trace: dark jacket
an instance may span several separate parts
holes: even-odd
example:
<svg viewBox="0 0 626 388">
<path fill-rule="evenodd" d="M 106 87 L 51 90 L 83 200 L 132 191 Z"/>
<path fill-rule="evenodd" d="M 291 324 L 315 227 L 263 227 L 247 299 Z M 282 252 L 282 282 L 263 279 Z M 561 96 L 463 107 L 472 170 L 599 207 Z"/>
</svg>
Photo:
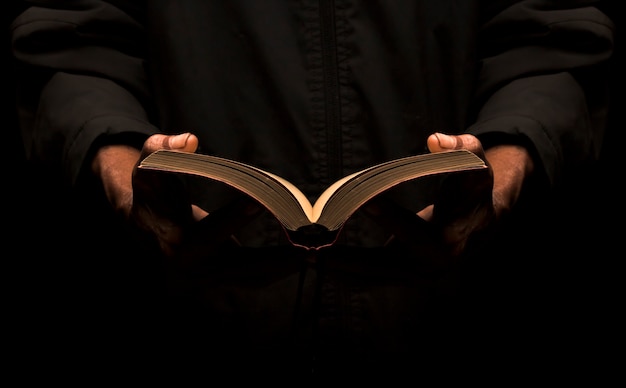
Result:
<svg viewBox="0 0 626 388">
<path fill-rule="evenodd" d="M 91 153 L 100 144 L 122 142 L 139 145 L 151 133 L 193 131 L 200 139 L 200 152 L 246 161 L 290 179 L 314 200 L 331 182 L 354 171 L 388 159 L 424 152 L 426 138 L 431 132 L 474 133 L 486 144 L 517 143 L 527 146 L 535 157 L 541 191 L 556 187 L 566 177 L 598 158 L 605 123 L 606 83 L 604 67 L 612 49 L 612 23 L 595 5 L 596 1 L 474 1 L 282 1 L 232 0 L 224 2 L 202 1 L 83 1 L 77 2 L 38 1 L 12 23 L 13 50 L 18 62 L 20 119 L 28 158 L 75 187 L 81 185 L 81 171 L 87 167 Z M 218 187 L 199 187 L 196 199 L 211 211 L 230 197 L 228 192 Z M 396 200 L 415 211 L 432 199 L 417 195 L 426 188 L 408 186 L 398 191 Z M 386 236 L 373 237 L 372 226 L 354 222 L 347 230 L 362 230 L 351 237 L 353 243 L 378 245 Z M 267 219 L 265 236 L 245 239 L 259 245 L 281 237 L 277 225 Z"/>
</svg>

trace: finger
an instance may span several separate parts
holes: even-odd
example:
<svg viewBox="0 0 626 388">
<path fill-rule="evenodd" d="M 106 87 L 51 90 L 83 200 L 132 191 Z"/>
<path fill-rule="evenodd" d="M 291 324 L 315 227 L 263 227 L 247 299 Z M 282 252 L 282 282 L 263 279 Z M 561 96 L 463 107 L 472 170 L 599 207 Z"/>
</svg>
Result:
<svg viewBox="0 0 626 388">
<path fill-rule="evenodd" d="M 142 156 L 146 156 L 151 153 L 157 150 L 162 149 L 177 150 L 187 152 L 196 152 L 198 145 L 198 139 L 194 134 L 188 133 L 180 133 L 182 134 L 174 135 L 156 134 L 149 137 L 143 145 Z"/>
<path fill-rule="evenodd" d="M 189 268 L 200 265 L 208 264 L 207 259 L 212 256 L 215 252 L 226 247 L 239 244 L 234 236 L 237 230 L 238 230 L 262 212 L 263 208 L 259 203 L 248 197 L 242 197 L 225 206 L 210 212 L 201 220 L 195 223 L 193 227 L 189 229 L 184 245 L 179 245 L 175 251 L 175 255 L 177 259 L 178 265 L 184 268 Z"/>
<path fill-rule="evenodd" d="M 431 221 L 433 216 L 433 211 L 434 207 L 432 204 L 417 212 L 418 216 L 426 221 Z"/>
<path fill-rule="evenodd" d="M 416 242 L 415 238 L 428 236 L 426 239 L 432 238 L 430 227 L 426 221 L 413 212 L 381 197 L 375 197 L 363 206 L 362 210 L 371 218 L 401 241 L 409 241 Z"/>
<path fill-rule="evenodd" d="M 194 217 L 194 211 L 188 197 L 185 186 L 178 175 L 172 174 L 160 174 L 154 171 L 137 169 L 134 174 L 133 181 L 133 211 L 138 223 L 148 230 L 152 230 L 162 240 L 174 242 L 178 240 L 180 236 L 177 230 L 193 223 Z"/>
<path fill-rule="evenodd" d="M 449 150 L 466 149 L 480 155 L 484 154 L 481 142 L 475 136 L 470 134 L 452 135 L 448 135 L 441 133 L 434 133 L 429 136 L 427 140 L 427 145 L 430 152 L 439 152 Z"/>
<path fill-rule="evenodd" d="M 434 275 L 448 269 L 456 260 L 454 248 L 447 245 L 442 239 L 441 231 L 415 213 L 390 201 L 375 198 L 364 205 L 363 210 L 384 228 L 392 234 L 386 245 L 387 249 L 403 251 L 402 255 L 408 255 L 414 259 L 413 264 L 419 267 L 421 272 L 425 276 Z"/>
<path fill-rule="evenodd" d="M 194 221 L 199 221 L 205 218 L 209 213 L 203 209 L 196 205 L 192 205 L 192 209 L 193 217 Z"/>
<path fill-rule="evenodd" d="M 206 217 L 199 221 L 194 229 L 198 237 L 200 237 L 200 241 L 209 242 L 222 242 L 229 239 L 236 231 L 256 217 L 265 209 L 258 202 L 247 196 L 242 196 L 229 204 L 220 208 L 210 212 Z"/>
</svg>

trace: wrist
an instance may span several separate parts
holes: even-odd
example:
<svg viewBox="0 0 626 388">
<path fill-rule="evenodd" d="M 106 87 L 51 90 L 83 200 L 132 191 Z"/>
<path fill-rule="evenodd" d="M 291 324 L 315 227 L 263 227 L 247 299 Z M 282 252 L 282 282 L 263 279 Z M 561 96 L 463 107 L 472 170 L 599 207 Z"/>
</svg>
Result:
<svg viewBox="0 0 626 388">
<path fill-rule="evenodd" d="M 493 201 L 496 214 L 500 215 L 509 212 L 517 202 L 521 194 L 525 184 L 533 174 L 534 168 L 534 162 L 530 153 L 524 146 L 512 144 L 503 144 L 494 146 L 485 151 L 486 158 L 493 171 L 494 184 L 493 191 Z"/>
<path fill-rule="evenodd" d="M 131 146 L 114 144 L 116 145 L 105 145 L 101 147 L 95 152 L 91 165 L 91 171 L 101 183 L 103 189 L 107 199 L 115 210 L 126 215 L 129 214 L 132 203 L 132 178 L 134 169 L 140 158 L 141 151 Z"/>
</svg>

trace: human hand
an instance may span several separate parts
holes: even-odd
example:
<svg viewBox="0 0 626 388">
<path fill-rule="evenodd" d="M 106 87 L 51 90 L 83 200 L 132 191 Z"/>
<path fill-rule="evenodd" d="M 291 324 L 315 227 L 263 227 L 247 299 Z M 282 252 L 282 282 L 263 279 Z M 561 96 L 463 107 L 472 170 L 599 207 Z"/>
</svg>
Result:
<svg viewBox="0 0 626 388">
<path fill-rule="evenodd" d="M 486 161 L 489 168 L 458 174 L 453 173 L 447 176 L 434 203 L 414 214 L 389 203 L 378 200 L 373 201 L 364 209 L 374 218 L 393 233 L 392 244 L 414 251 L 416 257 L 430 257 L 428 265 L 435 267 L 444 266 L 462 254 L 469 240 L 492 229 L 502 217 L 512 209 L 520 194 L 524 182 L 533 169 L 532 160 L 525 148 L 515 145 L 501 145 L 485 150 L 479 140 L 475 136 L 468 134 L 451 136 L 438 133 L 428 137 L 428 147 L 431 152 L 439 152 L 455 149 L 468 149 Z"/>
<path fill-rule="evenodd" d="M 215 211 L 210 214 L 189 201 L 189 197 L 179 176 L 172 174 L 135 168 L 133 175 L 133 196 L 131 216 L 135 223 L 155 238 L 162 252 L 167 256 L 174 257 L 181 266 L 195 265 L 207 258 L 214 251 L 228 245 L 234 245 L 231 236 L 237 228 L 246 223 L 261 210 L 260 205 L 250 199 L 244 198 L 231 205 Z M 187 152 L 197 151 L 198 140 L 194 134 L 186 133 L 177 136 L 157 134 L 147 139 L 141 152 L 141 159 L 159 149 L 169 149 Z"/>
<path fill-rule="evenodd" d="M 180 266 L 189 266 L 199 257 L 206 258 L 212 250 L 217 249 L 227 243 L 236 227 L 247 221 L 259 211 L 259 206 L 251 201 L 214 212 L 210 215 L 204 210 L 190 202 L 181 180 L 173 174 L 137 169 L 140 159 L 159 149 L 169 149 L 187 152 L 196 152 L 198 144 L 197 136 L 189 133 L 175 135 L 156 134 L 147 139 L 140 150 L 124 145 L 110 145 L 102 147 L 95 156 L 91 169 L 101 179 L 107 198 L 116 211 L 137 231 L 139 236 L 156 246 L 166 257 L 175 257 Z"/>
<path fill-rule="evenodd" d="M 485 161 L 489 168 L 461 174 L 450 174 L 444 179 L 441 189 L 432 205 L 428 206 L 417 213 L 419 217 L 431 223 L 438 232 L 444 250 L 454 257 L 460 255 L 470 238 L 479 232 L 486 229 L 496 218 L 496 212 L 493 202 L 494 172 L 480 141 L 475 136 L 468 134 L 456 135 L 452 136 L 439 133 L 434 133 L 426 140 L 430 152 L 443 152 L 456 149 L 466 149 L 474 153 Z"/>
</svg>

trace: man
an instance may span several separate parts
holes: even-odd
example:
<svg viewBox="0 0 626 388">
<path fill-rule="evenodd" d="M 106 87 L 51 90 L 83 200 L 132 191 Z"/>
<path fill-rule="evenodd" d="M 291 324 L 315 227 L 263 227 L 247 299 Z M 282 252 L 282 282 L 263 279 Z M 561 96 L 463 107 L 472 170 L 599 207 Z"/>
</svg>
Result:
<svg viewBox="0 0 626 388">
<path fill-rule="evenodd" d="M 145 279 L 166 278 L 169 315 L 162 331 L 188 345 L 199 343 L 221 355 L 230 350 L 240 363 L 242 354 L 252 354 L 251 364 L 278 359 L 321 373 L 357 367 L 362 372 L 415 355 L 421 360 L 462 340 L 472 342 L 471 330 L 485 326 L 462 318 L 457 292 L 460 283 L 478 281 L 480 270 L 512 259 L 505 243 L 528 244 L 520 218 L 527 211 L 541 218 L 542 201 L 598 158 L 606 117 L 606 66 L 612 51 L 611 21 L 592 0 L 553 3 L 548 1 L 436 2 L 266 1 L 192 2 L 83 1 L 79 2 L 33 2 L 12 24 L 13 51 L 18 65 L 20 123 L 29 161 L 52 182 L 60 182 L 101 230 L 84 231 L 90 240 L 114 235 L 110 245 L 72 250 L 89 269 L 100 268 L 88 260 L 94 249 L 104 249 L 104 264 L 111 268 L 155 271 Z M 403 185 L 353 215 L 336 244 L 314 256 L 290 246 L 277 220 L 217 183 L 153 175 L 134 169 L 141 158 L 160 148 L 212 154 L 250 163 L 289 179 L 313 199 L 333 181 L 375 163 L 412 154 L 466 148 L 484 158 L 491 168 L 484 174 Z M 135 295 L 152 295 L 157 290 L 141 282 Z"/>
</svg>

